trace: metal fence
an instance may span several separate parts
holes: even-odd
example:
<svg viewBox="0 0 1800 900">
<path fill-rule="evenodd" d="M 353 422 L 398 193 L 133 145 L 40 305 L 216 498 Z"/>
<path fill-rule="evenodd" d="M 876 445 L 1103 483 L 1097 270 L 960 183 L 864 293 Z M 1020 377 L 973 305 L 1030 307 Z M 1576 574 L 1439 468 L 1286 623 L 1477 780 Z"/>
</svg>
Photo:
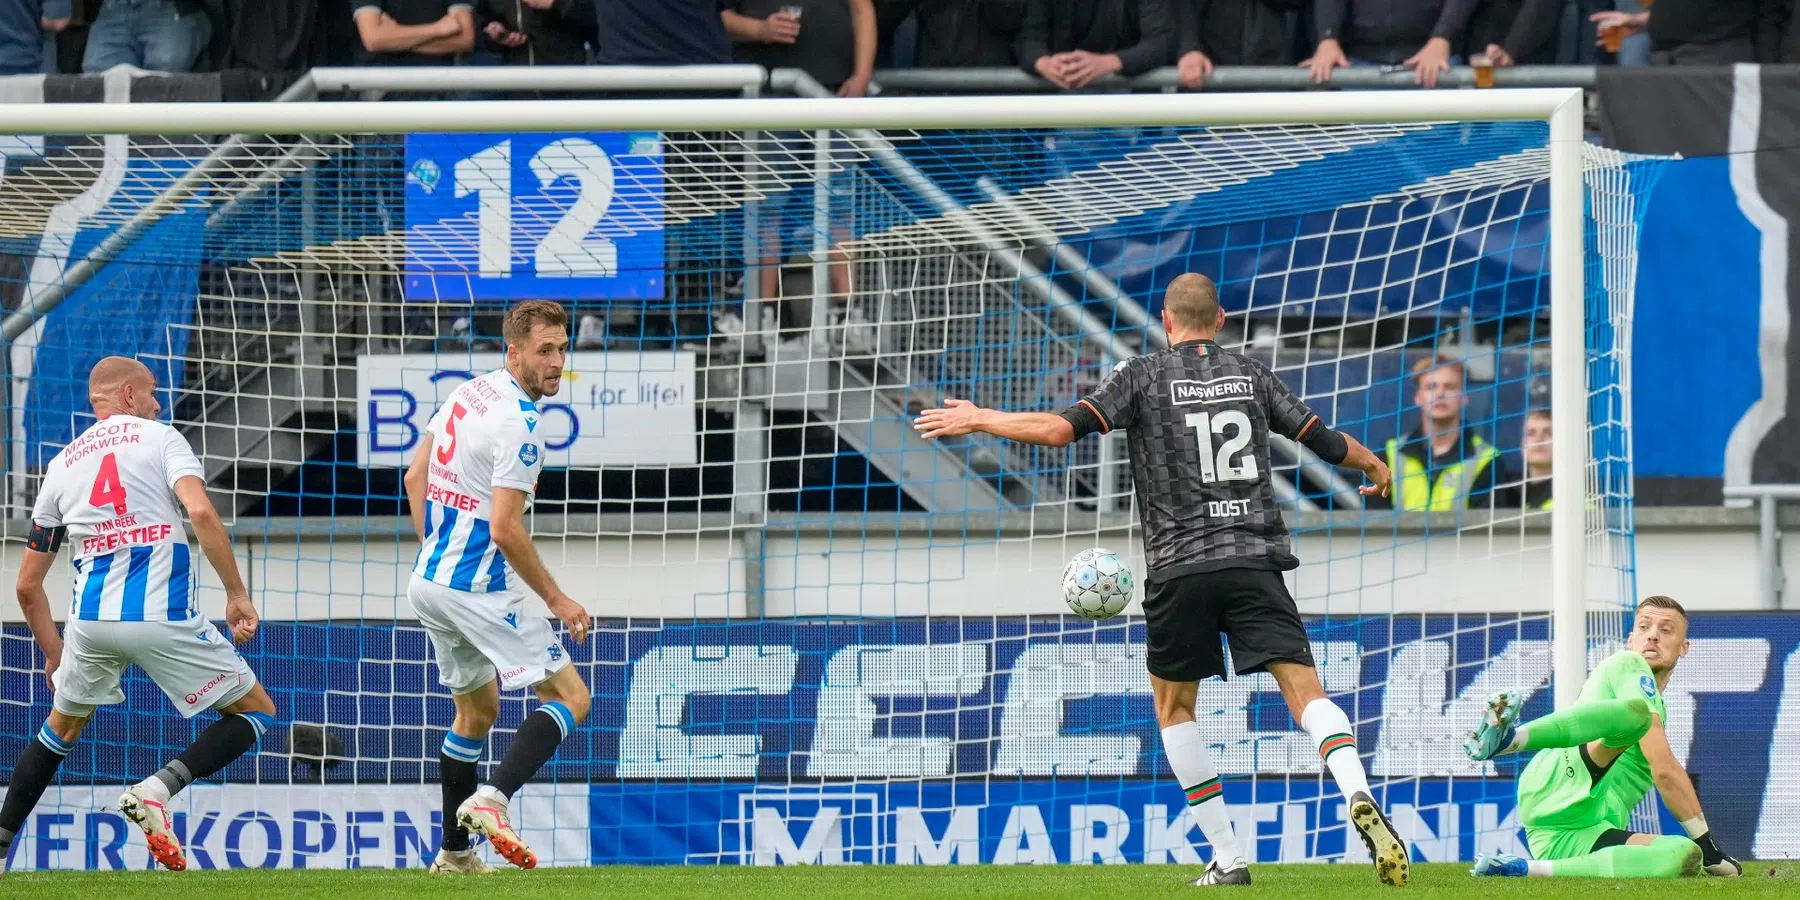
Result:
<svg viewBox="0 0 1800 900">
<path fill-rule="evenodd" d="M 1786 484 L 1759 484 L 1743 486 L 1727 486 L 1722 490 L 1727 501 L 1754 501 L 1758 507 L 1760 580 L 1763 594 L 1761 609 L 1782 609 L 1787 589 L 1787 580 L 1782 560 L 1783 535 L 1780 524 L 1780 508 L 1782 504 L 1800 501 L 1800 485 Z"/>
<path fill-rule="evenodd" d="M 1350 89 L 1405 89 L 1418 87 L 1413 70 L 1403 66 L 1355 67 L 1336 70 L 1328 84 L 1315 84 L 1309 71 L 1295 66 L 1222 66 L 1206 77 L 1202 91 L 1278 91 Z M 980 93 L 1047 92 L 1058 90 L 1052 83 L 1016 68 L 912 68 L 876 71 L 873 83 L 884 92 L 965 94 Z M 1593 88 L 1597 82 L 1599 66 L 1525 66 L 1489 69 L 1486 73 L 1495 88 L 1562 87 Z M 1133 77 L 1111 76 L 1096 81 L 1086 92 L 1149 91 L 1181 91 L 1176 68 L 1165 66 Z M 1477 88 L 1484 74 L 1473 67 L 1459 66 L 1439 75 L 1438 88 Z"/>
</svg>

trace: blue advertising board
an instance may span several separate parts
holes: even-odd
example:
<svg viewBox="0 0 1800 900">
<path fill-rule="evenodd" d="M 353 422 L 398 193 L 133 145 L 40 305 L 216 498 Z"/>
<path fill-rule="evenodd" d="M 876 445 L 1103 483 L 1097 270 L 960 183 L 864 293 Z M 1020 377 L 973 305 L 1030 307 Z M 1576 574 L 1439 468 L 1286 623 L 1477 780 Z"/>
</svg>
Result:
<svg viewBox="0 0 1800 900">
<path fill-rule="evenodd" d="M 1180 787 L 1171 779 L 1131 778 L 1063 778 L 779 784 L 751 783 L 656 785 L 652 791 L 631 783 L 596 784 L 590 788 L 590 826 L 594 863 L 745 864 L 1037 864 L 1196 863 L 1210 856 Z M 1464 860 L 1486 851 L 1526 855 L 1511 793 L 1498 783 L 1435 778 L 1391 784 L 1381 793 L 1392 821 L 1413 843 L 1414 859 L 1431 862 Z M 1345 803 L 1330 784 L 1307 778 L 1228 781 L 1225 796 L 1237 833 L 1263 862 L 1367 859 L 1366 850 L 1346 829 Z"/>
<path fill-rule="evenodd" d="M 592 713 L 530 787 L 555 806 L 555 819 L 528 822 L 563 844 L 557 859 L 595 864 L 1185 862 L 1205 854 L 1160 747 L 1144 670 L 1142 620 L 988 618 L 725 621 L 601 620 L 588 643 L 569 650 L 594 692 Z M 1350 715 L 1369 777 L 1420 860 L 1443 861 L 1523 848 L 1512 789 L 1521 758 L 1473 764 L 1460 747 L 1486 696 L 1503 687 L 1527 692 L 1527 718 L 1547 710 L 1551 646 L 1541 617 L 1424 615 L 1310 621 L 1323 684 Z M 262 756 L 238 761 L 192 821 L 217 823 L 209 838 L 220 866 L 267 858 L 263 848 L 232 843 L 279 832 L 297 854 L 300 834 L 330 818 L 422 827 L 429 819 L 438 748 L 453 714 L 417 623 L 266 622 L 248 655 L 287 720 L 325 723 L 352 758 L 311 789 L 296 781 L 279 735 L 267 739 Z M 1690 651 L 1666 689 L 1669 742 L 1691 773 L 1720 844 L 1739 858 L 1800 857 L 1800 781 L 1784 761 L 1800 757 L 1800 614 L 1695 615 Z M 1344 838 L 1342 800 L 1266 676 L 1203 684 L 1198 705 L 1240 834 L 1255 835 L 1260 860 L 1359 859 L 1360 842 Z M 127 706 L 100 711 L 63 769 L 62 806 L 42 833 L 68 843 L 40 858 L 53 867 L 107 858 L 76 846 L 88 828 L 86 795 L 151 772 L 205 723 L 173 714 L 157 688 L 135 675 L 127 680 Z M 23 627 L 8 626 L 1 642 L 4 696 L 33 701 L 0 706 L 0 758 L 14 758 L 49 710 Z M 488 755 L 497 761 L 530 703 L 518 695 L 507 698 Z M 275 820 L 225 829 L 257 809 Z"/>
<path fill-rule="evenodd" d="M 658 299 L 664 296 L 663 162 L 660 136 L 654 133 L 546 133 L 410 134 L 406 142 L 406 269 L 403 289 L 408 300 L 473 301 L 628 299 Z"/>
</svg>

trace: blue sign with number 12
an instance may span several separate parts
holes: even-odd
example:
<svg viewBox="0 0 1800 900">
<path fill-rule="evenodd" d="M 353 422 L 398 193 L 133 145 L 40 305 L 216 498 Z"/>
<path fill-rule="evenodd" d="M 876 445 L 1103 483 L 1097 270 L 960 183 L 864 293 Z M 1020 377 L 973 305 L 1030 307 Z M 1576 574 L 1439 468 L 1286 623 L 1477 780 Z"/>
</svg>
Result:
<svg viewBox="0 0 1800 900">
<path fill-rule="evenodd" d="M 664 254 L 662 145 L 656 133 L 492 133 L 484 134 L 414 134 L 407 137 L 405 295 L 407 299 L 457 301 L 544 299 L 658 299 L 664 297 Z"/>
</svg>

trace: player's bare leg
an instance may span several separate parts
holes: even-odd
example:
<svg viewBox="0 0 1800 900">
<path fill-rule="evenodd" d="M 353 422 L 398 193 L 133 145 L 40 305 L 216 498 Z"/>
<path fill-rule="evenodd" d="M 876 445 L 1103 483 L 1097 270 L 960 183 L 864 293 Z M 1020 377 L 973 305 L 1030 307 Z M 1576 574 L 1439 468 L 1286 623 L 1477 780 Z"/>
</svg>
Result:
<svg viewBox="0 0 1800 900">
<path fill-rule="evenodd" d="M 1193 883 L 1198 886 L 1251 884 L 1248 861 L 1236 836 L 1223 797 L 1223 790 L 1215 762 L 1208 751 L 1194 714 L 1198 682 L 1176 682 L 1150 675 L 1157 715 L 1166 756 L 1186 795 L 1189 807 L 1195 812 L 1203 834 L 1213 849 L 1213 859 L 1200 878 Z"/>
<path fill-rule="evenodd" d="M 440 850 L 427 871 L 435 875 L 462 874 L 487 874 L 496 871 L 472 851 L 470 846 L 469 831 L 460 821 L 459 810 L 475 791 L 479 782 L 478 767 L 487 737 L 498 714 L 499 700 L 498 680 L 490 680 L 483 685 L 463 694 L 452 696 L 457 712 L 440 751 L 440 774 L 444 820 Z"/>
<path fill-rule="evenodd" d="M 15 835 L 54 779 L 57 770 L 89 720 L 89 715 L 73 716 L 53 709 L 33 740 L 28 742 L 13 769 L 4 803 L 0 808 L 0 871 L 4 871 Z"/>
<path fill-rule="evenodd" d="M 186 869 L 185 857 L 166 807 L 173 796 L 193 781 L 212 775 L 253 748 L 274 721 L 275 705 L 260 684 L 254 684 L 248 693 L 217 709 L 221 717 L 204 731 L 190 746 L 156 773 L 126 790 L 118 800 L 121 812 L 144 832 L 151 855 L 166 869 L 179 872 Z"/>
<path fill-rule="evenodd" d="M 1409 881 L 1410 861 L 1405 840 L 1400 837 L 1372 797 L 1365 772 L 1357 752 L 1353 728 L 1344 712 L 1327 697 L 1313 666 L 1285 661 L 1271 661 L 1266 668 L 1276 680 L 1294 718 L 1318 745 L 1326 766 L 1346 799 L 1348 819 L 1361 835 L 1375 864 L 1379 880 L 1391 886 L 1403 886 Z"/>
<path fill-rule="evenodd" d="M 588 714 L 591 694 L 572 664 L 553 674 L 534 688 L 542 702 L 522 723 L 505 758 L 488 783 L 482 785 L 458 808 L 456 821 L 471 832 L 484 835 L 497 852 L 511 864 L 526 869 L 534 868 L 538 862 L 535 853 L 523 842 L 510 823 L 509 804 L 511 797 L 554 753 L 558 745 Z"/>
</svg>

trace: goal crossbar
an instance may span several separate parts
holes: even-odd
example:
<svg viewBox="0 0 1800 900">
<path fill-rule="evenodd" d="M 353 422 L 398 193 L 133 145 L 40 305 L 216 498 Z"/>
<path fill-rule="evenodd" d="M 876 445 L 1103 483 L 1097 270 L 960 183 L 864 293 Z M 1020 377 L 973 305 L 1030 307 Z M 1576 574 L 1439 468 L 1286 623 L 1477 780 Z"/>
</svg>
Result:
<svg viewBox="0 0 1800 900">
<path fill-rule="evenodd" d="M 485 132 L 496 130 L 653 130 L 914 129 L 1316 124 L 1367 122 L 1549 121 L 1565 109 L 1580 118 L 1582 92 L 1574 87 L 1508 90 L 1423 92 L 1306 92 L 1286 94 L 1163 94 L 1141 95 L 923 97 L 842 99 L 798 98 L 644 100 L 435 101 L 282 103 L 0 104 L 0 134 L 143 134 Z"/>
</svg>

